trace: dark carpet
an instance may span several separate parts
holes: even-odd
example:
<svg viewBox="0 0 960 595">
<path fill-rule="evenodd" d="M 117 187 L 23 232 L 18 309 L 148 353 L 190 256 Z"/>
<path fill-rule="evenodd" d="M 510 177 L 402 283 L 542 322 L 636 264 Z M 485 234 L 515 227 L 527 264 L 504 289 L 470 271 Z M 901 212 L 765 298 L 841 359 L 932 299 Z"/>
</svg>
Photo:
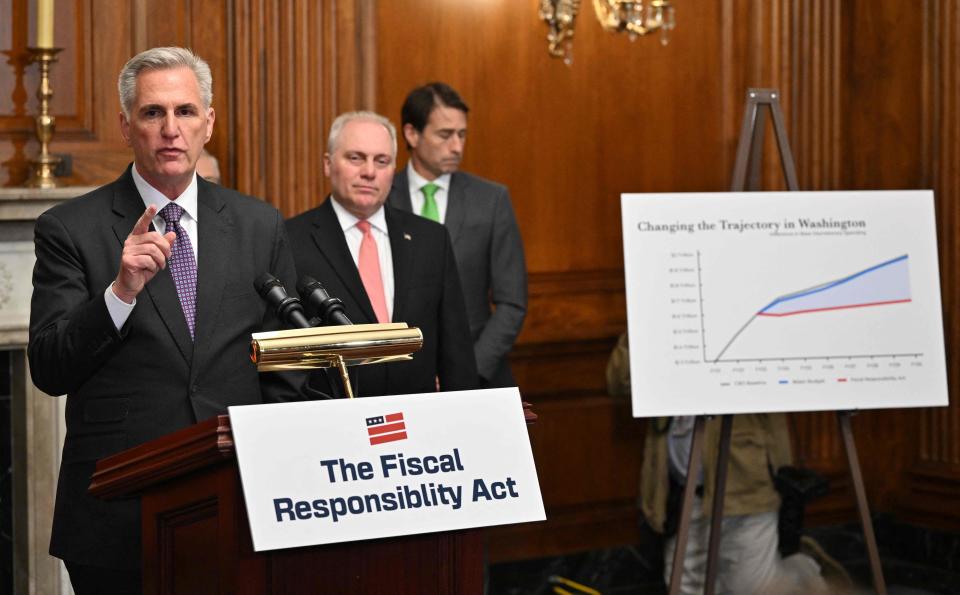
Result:
<svg viewBox="0 0 960 595">
<path fill-rule="evenodd" d="M 659 545 L 653 537 L 647 535 L 640 543 L 630 546 L 588 551 L 562 556 L 497 564 L 490 567 L 488 591 L 491 595 L 543 595 L 566 592 L 576 594 L 590 592 L 577 589 L 579 584 L 606 595 L 621 595 L 634 594 L 655 595 L 667 593 L 662 578 L 662 558 L 659 552 Z M 960 594 L 960 534 L 937 531 L 900 523 L 889 517 L 880 515 L 875 518 L 874 523 L 886 583 L 890 595 Z M 862 532 L 857 524 L 811 528 L 805 532 L 818 541 L 826 552 L 844 566 L 856 583 L 858 592 L 871 593 L 871 574 Z"/>
</svg>

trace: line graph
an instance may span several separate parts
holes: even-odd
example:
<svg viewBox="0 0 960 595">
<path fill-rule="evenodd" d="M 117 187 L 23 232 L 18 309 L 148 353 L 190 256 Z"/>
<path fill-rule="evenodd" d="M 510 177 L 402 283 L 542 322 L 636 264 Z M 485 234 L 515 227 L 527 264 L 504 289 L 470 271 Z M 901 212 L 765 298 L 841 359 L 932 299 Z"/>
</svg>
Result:
<svg viewBox="0 0 960 595">
<path fill-rule="evenodd" d="M 762 316 L 784 316 L 793 314 L 908 302 L 910 298 L 908 256 L 906 254 L 875 265 L 842 278 L 811 288 L 778 297 L 757 313 Z M 789 305 L 794 302 L 798 302 L 802 305 L 792 305 L 797 310 L 790 310 Z"/>
<path fill-rule="evenodd" d="M 909 255 L 905 254 L 871 266 L 840 278 L 778 296 L 747 319 L 711 361 L 715 363 L 724 361 L 723 356 L 752 323 L 762 317 L 776 318 L 851 309 L 894 305 L 910 302 Z M 915 353 L 892 353 L 894 354 L 852 355 L 845 357 L 879 357 L 920 356 Z M 736 361 L 758 361 L 784 359 L 775 358 L 736 358 Z M 702 287 L 700 255 L 698 250 L 698 281 Z M 818 355 L 810 358 L 835 358 L 844 356 L 835 356 Z"/>
<path fill-rule="evenodd" d="M 634 416 L 650 416 L 942 405 L 947 402 L 941 298 L 933 198 L 929 191 L 626 195 L 622 199 L 626 289 Z"/>
<path fill-rule="evenodd" d="M 761 311 L 756 316 L 781 317 L 812 313 L 846 309 L 867 307 L 887 305 L 910 302 L 910 299 L 903 299 L 899 300 L 892 300 L 857 304 L 818 308 L 813 308 L 782 313 L 774 313 Z"/>
</svg>

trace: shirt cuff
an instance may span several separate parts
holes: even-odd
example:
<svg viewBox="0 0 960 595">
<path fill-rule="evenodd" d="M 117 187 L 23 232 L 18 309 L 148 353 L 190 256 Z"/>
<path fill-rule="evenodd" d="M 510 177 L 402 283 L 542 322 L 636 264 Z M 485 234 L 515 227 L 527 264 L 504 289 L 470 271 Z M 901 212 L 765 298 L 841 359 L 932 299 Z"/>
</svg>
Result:
<svg viewBox="0 0 960 595">
<path fill-rule="evenodd" d="M 122 300 L 112 291 L 112 283 L 105 289 L 104 297 L 106 306 L 117 331 L 120 331 L 132 312 L 136 304 L 135 298 L 133 304 L 128 304 Z"/>
</svg>

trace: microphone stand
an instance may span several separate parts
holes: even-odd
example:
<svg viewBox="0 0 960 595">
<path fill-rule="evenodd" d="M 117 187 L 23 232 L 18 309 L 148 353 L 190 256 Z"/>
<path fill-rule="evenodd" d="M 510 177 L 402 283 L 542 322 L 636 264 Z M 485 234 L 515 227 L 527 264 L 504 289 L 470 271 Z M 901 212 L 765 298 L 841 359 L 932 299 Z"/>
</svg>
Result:
<svg viewBox="0 0 960 595">
<path fill-rule="evenodd" d="M 293 329 L 252 333 L 250 357 L 260 372 L 337 367 L 347 398 L 356 398 L 347 369 L 347 365 L 374 364 L 412 359 L 412 354 L 422 348 L 423 336 L 421 330 L 403 323 L 352 324 L 344 312 L 341 301 L 328 295 L 318 282 L 306 277 L 302 281 L 303 293 L 310 304 L 323 315 L 321 319 L 308 319 L 299 299 L 288 295 L 281 282 L 267 272 L 253 283 L 258 293 L 276 312 L 279 318 Z M 327 324 L 320 328 L 318 322 Z M 337 381 L 330 381 L 334 387 Z"/>
<path fill-rule="evenodd" d="M 297 292 L 310 302 L 315 302 L 315 306 L 320 313 L 321 319 L 315 326 L 320 326 L 325 320 L 328 324 L 341 325 L 349 325 L 353 324 L 344 313 L 342 303 L 339 299 L 331 297 L 320 283 L 311 277 L 305 276 L 298 281 Z M 334 360 L 340 374 L 348 398 L 353 400 L 354 396 L 345 361 L 340 354 L 336 354 Z"/>
<path fill-rule="evenodd" d="M 354 397 L 346 364 L 342 356 L 336 353 L 335 358 L 335 364 L 340 373 L 340 377 L 348 399 L 353 399 Z"/>
<path fill-rule="evenodd" d="M 317 328 L 315 324 L 304 316 L 302 307 L 299 299 L 288 296 L 282 283 L 275 277 L 269 273 L 264 273 L 253 282 L 260 297 L 276 308 L 278 317 L 295 327 L 302 328 Z M 339 370 L 341 380 L 348 398 L 353 400 L 354 396 L 346 364 L 341 354 L 333 354 L 333 363 Z M 339 300 L 332 298 L 323 291 L 326 301 L 335 302 L 334 308 L 340 304 Z M 341 305 L 338 313 L 347 324 L 351 324 L 343 313 Z M 308 278 L 312 282 L 322 290 L 322 286 L 318 282 Z"/>
</svg>

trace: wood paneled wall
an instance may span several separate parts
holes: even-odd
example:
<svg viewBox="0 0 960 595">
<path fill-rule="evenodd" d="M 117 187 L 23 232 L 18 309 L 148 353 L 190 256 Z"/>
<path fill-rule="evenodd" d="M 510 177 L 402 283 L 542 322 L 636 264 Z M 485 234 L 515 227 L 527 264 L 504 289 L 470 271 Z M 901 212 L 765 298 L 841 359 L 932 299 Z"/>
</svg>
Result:
<svg viewBox="0 0 960 595">
<path fill-rule="evenodd" d="M 509 185 L 526 247 L 530 279 L 530 313 L 513 359 L 521 390 L 542 417 L 531 433 L 549 518 L 546 523 L 501 528 L 492 532 L 492 559 L 534 556 L 634 540 L 636 495 L 645 423 L 630 418 L 628 405 L 605 395 L 604 366 L 616 336 L 626 328 L 618 194 L 649 191 L 724 191 L 728 186 L 747 87 L 779 88 L 803 189 L 936 188 L 940 229 L 942 282 L 949 356 L 960 338 L 960 299 L 956 287 L 960 136 L 959 9 L 949 0 L 908 3 L 891 0 L 732 0 L 676 3 L 678 26 L 669 45 L 602 32 L 588 2 L 582 2 L 571 67 L 549 58 L 535 0 L 222 0 L 57 0 L 57 44 L 65 48 L 55 72 L 56 152 L 72 153 L 78 180 L 97 184 L 113 179 L 131 158 L 117 131 L 116 75 L 124 61 L 137 50 L 160 44 L 191 45 L 212 64 L 215 78 L 216 133 L 209 149 L 220 159 L 226 183 L 269 200 L 290 215 L 314 206 L 326 192 L 320 160 L 330 119 L 340 111 L 370 106 L 398 121 L 400 105 L 409 88 L 438 79 L 455 86 L 472 108 L 464 169 Z M 955 503 L 960 496 L 960 406 L 947 409 L 867 412 L 853 420 L 873 508 L 895 513 L 908 521 L 960 524 Z M 0 73 L 0 184 L 15 185 L 25 178 L 24 158 L 37 152 L 31 134 L 37 68 L 24 62 L 33 1 L 0 0 L 0 45 L 9 62 Z M 813 510 L 818 521 L 852 519 L 853 504 L 833 414 L 793 415 L 795 451 L 799 460 L 828 474 L 836 489 Z M 778 168 L 768 166 L 762 179 L 765 188 L 783 187 Z M 950 384 L 960 381 L 960 365 L 950 363 Z"/>
<path fill-rule="evenodd" d="M 960 368 L 955 357 L 960 346 L 960 294 L 957 271 L 960 242 L 957 231 L 960 226 L 960 136 L 960 59 L 960 6 L 949 0 L 935 0 L 923 4 L 922 21 L 914 26 L 923 33 L 919 54 L 913 47 L 914 56 L 923 67 L 915 76 L 919 78 L 919 112 L 915 114 L 917 95 L 900 94 L 901 105 L 912 107 L 905 111 L 920 116 L 904 122 L 904 127 L 914 125 L 918 127 L 918 138 L 905 150 L 919 150 L 919 170 L 914 173 L 923 185 L 935 188 L 937 196 L 942 293 L 947 341 L 948 377 L 954 403 L 950 408 L 920 410 L 910 419 L 909 434 L 899 441 L 910 455 L 903 484 L 897 492 L 896 508 L 908 516 L 935 526 L 948 526 L 960 530 L 960 518 L 956 504 L 960 499 L 960 407 L 956 402 L 956 390 L 960 381 Z M 914 164 L 917 154 L 902 154 L 905 164 Z"/>
<path fill-rule="evenodd" d="M 604 396 L 603 371 L 609 346 L 625 325 L 618 194 L 625 191 L 727 190 L 745 91 L 750 86 L 779 88 L 803 189 L 913 188 L 936 187 L 941 228 L 941 256 L 949 343 L 956 341 L 955 222 L 957 112 L 957 9 L 948 1 L 913 4 L 884 0 L 727 0 L 717 3 L 678 3 L 678 28 L 668 47 L 643 39 L 633 42 L 600 31 L 587 2 L 578 20 L 572 68 L 548 58 L 534 2 L 451 3 L 440 0 L 396 0 L 378 5 L 378 109 L 396 119 L 405 92 L 416 85 L 437 78 L 455 86 L 472 107 L 464 168 L 509 184 L 527 249 L 531 294 L 530 313 L 514 358 L 522 391 L 543 415 L 532 436 L 549 517 L 548 523 L 494 531 L 492 554 L 495 558 L 549 553 L 630 539 L 644 425 L 629 419 L 629 408 Z M 947 501 L 957 497 L 959 408 L 865 412 L 853 420 L 873 507 L 918 522 L 951 513 Z M 835 489 L 813 508 L 813 521 L 853 520 L 854 504 L 834 413 L 792 415 L 797 460 L 826 473 Z M 778 167 L 767 167 L 762 178 L 765 188 L 783 188 Z M 771 142 L 767 157 L 777 157 Z"/>
<path fill-rule="evenodd" d="M 224 183 L 268 200 L 290 216 L 318 203 L 326 193 L 321 163 L 327 128 L 335 114 L 373 103 L 373 0 L 222 0 L 56 0 L 55 42 L 64 49 L 54 69 L 54 114 L 58 121 L 52 151 L 72 154 L 75 174 L 72 183 L 94 185 L 113 180 L 132 158 L 119 135 L 116 80 L 123 63 L 136 52 L 154 46 L 177 45 L 190 47 L 209 62 L 214 76 L 214 104 L 217 115 L 214 134 L 207 147 L 220 161 Z M 31 115 L 36 111 L 37 66 L 28 63 L 27 48 L 33 39 L 34 2 L 27 0 L 0 0 L 0 20 L 12 35 L 0 37 L 9 65 L 0 74 L 0 185 L 20 185 L 28 175 L 26 160 L 37 152 Z"/>
<path fill-rule="evenodd" d="M 544 25 L 537 19 L 536 2 L 495 1 L 395 0 L 378 4 L 378 110 L 397 121 L 404 96 L 413 87 L 437 79 L 453 85 L 471 107 L 463 169 L 508 184 L 524 240 L 529 271 L 530 301 L 527 320 L 513 359 L 522 394 L 534 403 L 541 421 L 530 431 L 549 520 L 545 523 L 503 528 L 492 532 L 491 556 L 495 559 L 544 554 L 632 540 L 636 529 L 636 499 L 644 423 L 631 419 L 628 404 L 606 396 L 604 368 L 614 340 L 625 328 L 619 195 L 626 191 L 702 191 L 726 188 L 739 125 L 743 88 L 736 83 L 734 29 L 721 27 L 729 12 L 722 3 L 701 3 L 696 10 L 680 10 L 682 24 L 668 46 L 661 46 L 655 38 L 631 41 L 602 31 L 584 2 L 575 42 L 572 67 L 547 56 Z"/>
</svg>

